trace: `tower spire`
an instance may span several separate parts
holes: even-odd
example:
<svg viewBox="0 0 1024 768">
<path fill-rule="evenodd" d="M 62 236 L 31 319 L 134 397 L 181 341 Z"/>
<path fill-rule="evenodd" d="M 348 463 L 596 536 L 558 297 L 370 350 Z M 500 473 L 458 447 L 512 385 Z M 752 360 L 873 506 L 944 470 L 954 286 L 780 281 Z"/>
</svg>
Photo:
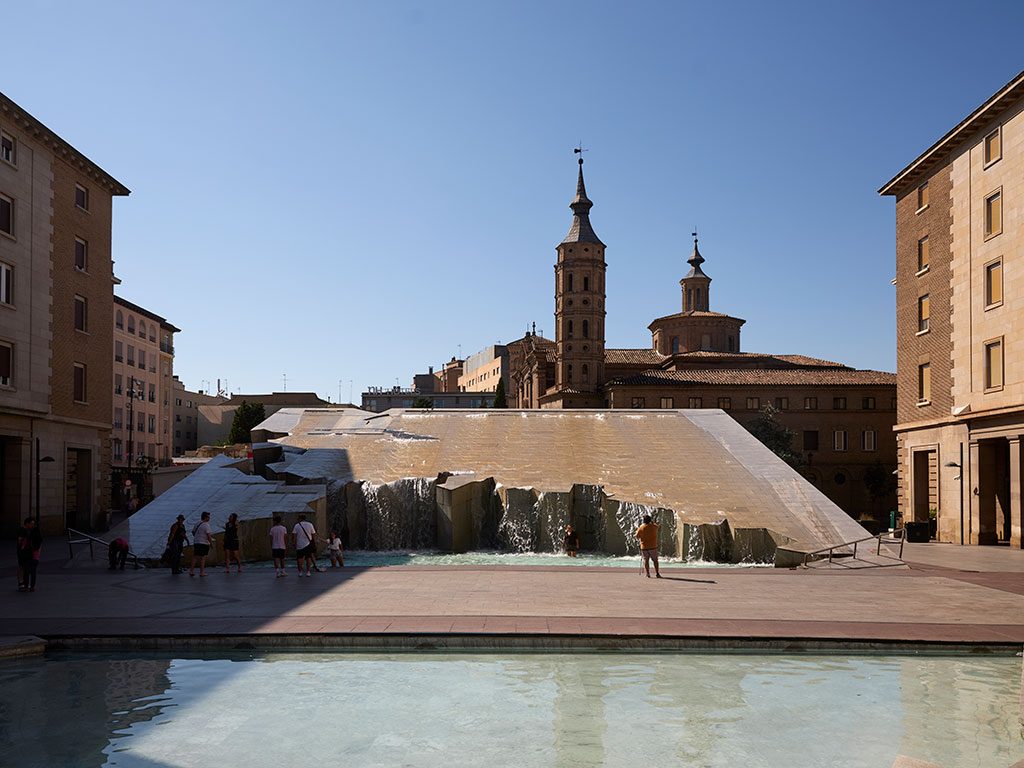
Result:
<svg viewBox="0 0 1024 768">
<path fill-rule="evenodd" d="M 698 243 L 698 236 L 696 231 L 691 233 L 694 243 L 693 251 L 690 257 L 687 261 L 691 266 L 691 270 L 686 277 L 705 276 L 700 266 L 706 261 L 699 252 Z"/>
<path fill-rule="evenodd" d="M 710 311 L 709 296 L 711 278 L 704 273 L 701 267 L 705 260 L 699 252 L 697 231 L 691 232 L 694 242 L 693 251 L 688 261 L 692 268 L 680 281 L 682 292 L 683 312 L 702 311 Z"/>
<path fill-rule="evenodd" d="M 583 161 L 582 152 L 589 151 L 578 145 L 573 151 L 581 156 L 577 159 L 579 165 L 576 195 L 570 205 L 573 212 L 573 220 L 569 231 L 562 243 L 591 243 L 603 245 L 593 229 L 589 219 L 589 213 L 594 203 L 587 197 L 583 172 Z"/>
</svg>

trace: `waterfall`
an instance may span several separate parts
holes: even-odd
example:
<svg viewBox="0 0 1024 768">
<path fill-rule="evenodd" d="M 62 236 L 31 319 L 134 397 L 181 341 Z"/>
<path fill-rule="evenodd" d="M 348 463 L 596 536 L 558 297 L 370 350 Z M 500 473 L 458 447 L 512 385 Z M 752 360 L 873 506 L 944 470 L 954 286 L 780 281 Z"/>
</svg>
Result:
<svg viewBox="0 0 1024 768">
<path fill-rule="evenodd" d="M 504 499 L 504 510 L 499 523 L 499 541 L 503 548 L 515 552 L 536 552 L 539 535 L 539 523 L 537 499 L 532 489 L 520 488 L 502 488 Z"/>
<path fill-rule="evenodd" d="M 361 485 L 365 509 L 365 548 L 377 550 L 410 549 L 430 549 L 436 546 L 436 478 L 404 478 L 393 482 L 379 485 L 364 481 Z"/>
<path fill-rule="evenodd" d="M 626 554 L 639 554 L 639 542 L 635 535 L 643 520 L 644 516 L 649 515 L 655 523 L 659 525 L 659 551 L 662 555 L 674 557 L 676 553 L 676 514 L 671 510 L 630 502 L 619 502 L 614 514 L 615 521 L 624 539 Z"/>
<path fill-rule="evenodd" d="M 539 528 L 541 536 L 537 551 L 557 553 L 562 552 L 562 542 L 566 526 L 571 522 L 571 495 L 563 492 L 542 492 L 538 494 L 536 506 L 539 520 Z"/>
</svg>

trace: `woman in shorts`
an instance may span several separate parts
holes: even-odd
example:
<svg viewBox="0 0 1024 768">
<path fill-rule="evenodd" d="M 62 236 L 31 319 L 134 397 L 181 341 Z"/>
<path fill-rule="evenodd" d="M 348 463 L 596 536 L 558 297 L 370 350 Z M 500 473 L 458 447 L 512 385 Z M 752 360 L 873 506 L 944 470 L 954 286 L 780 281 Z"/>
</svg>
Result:
<svg viewBox="0 0 1024 768">
<path fill-rule="evenodd" d="M 225 526 L 223 541 L 225 573 L 229 575 L 232 560 L 237 564 L 237 572 L 241 573 L 242 567 L 240 556 L 240 548 L 238 524 L 238 517 L 237 513 L 231 513 Z"/>
</svg>

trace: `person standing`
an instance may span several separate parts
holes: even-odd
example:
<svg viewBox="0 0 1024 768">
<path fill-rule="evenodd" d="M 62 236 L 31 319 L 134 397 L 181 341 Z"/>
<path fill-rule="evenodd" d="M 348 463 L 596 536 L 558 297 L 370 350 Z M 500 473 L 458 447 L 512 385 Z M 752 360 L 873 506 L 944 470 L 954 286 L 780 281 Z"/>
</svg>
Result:
<svg viewBox="0 0 1024 768">
<path fill-rule="evenodd" d="M 270 534 L 272 547 L 272 553 L 275 569 L 276 577 L 282 577 L 286 575 L 285 568 L 286 545 L 287 531 L 286 527 L 282 523 L 282 518 L 280 514 L 273 515 L 273 525 L 270 530 Z"/>
<path fill-rule="evenodd" d="M 656 577 L 662 578 L 659 571 L 658 546 L 659 526 L 653 522 L 650 515 L 643 515 L 643 524 L 636 530 L 636 538 L 639 539 L 643 565 L 647 578 L 650 578 L 650 561 L 653 560 Z"/>
<path fill-rule="evenodd" d="M 168 556 L 170 563 L 172 574 L 176 575 L 181 573 L 181 561 L 184 547 L 187 542 L 187 536 L 184 521 L 186 520 L 184 515 L 178 514 L 176 521 L 172 524 L 167 540 Z"/>
<path fill-rule="evenodd" d="M 314 558 L 314 539 L 316 531 L 312 523 L 306 520 L 306 515 L 301 512 L 298 516 L 298 521 L 293 528 L 292 533 L 294 540 L 299 576 L 303 576 L 303 567 L 307 577 L 311 576 Z"/>
<path fill-rule="evenodd" d="M 32 517 L 26 517 L 17 534 L 17 555 L 18 565 L 19 591 L 35 592 L 38 565 L 41 552 L 42 537 Z"/>
<path fill-rule="evenodd" d="M 575 531 L 573 526 L 569 523 L 566 527 L 563 539 L 563 547 L 565 554 L 571 557 L 576 557 L 579 547 L 579 535 Z"/>
<path fill-rule="evenodd" d="M 199 559 L 200 569 L 200 578 L 207 575 L 205 571 L 206 561 L 213 543 L 212 530 L 209 522 L 210 518 L 210 512 L 202 512 L 200 522 L 193 528 L 193 552 L 191 560 L 189 575 L 194 577 L 196 560 Z"/>
<path fill-rule="evenodd" d="M 240 575 L 242 568 L 240 557 L 240 547 L 238 523 L 238 517 L 237 513 L 231 513 L 225 526 L 223 541 L 225 573 L 230 574 L 230 565 L 233 559 L 237 566 L 237 571 Z"/>
<path fill-rule="evenodd" d="M 336 531 L 332 529 L 328 541 L 328 552 L 330 560 L 330 567 L 332 568 L 344 566 L 342 542 Z"/>
</svg>

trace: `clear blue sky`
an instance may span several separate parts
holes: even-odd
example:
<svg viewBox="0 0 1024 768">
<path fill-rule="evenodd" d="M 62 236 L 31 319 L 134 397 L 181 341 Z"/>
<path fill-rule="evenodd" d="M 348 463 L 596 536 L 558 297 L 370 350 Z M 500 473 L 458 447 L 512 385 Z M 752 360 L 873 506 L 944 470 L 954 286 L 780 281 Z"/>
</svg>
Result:
<svg viewBox="0 0 1024 768">
<path fill-rule="evenodd" d="M 983 13 L 967 3 L 915 2 L 692 3 L 598 2 L 263 3 L 247 2 L 16 3 L 5 9 L 2 90 L 134 191 L 115 205 L 114 252 L 121 293 L 180 326 L 175 367 L 190 389 L 220 377 L 236 392 L 279 390 L 312 390 L 337 400 L 339 378 L 354 386 L 408 384 L 414 371 L 521 335 L 530 321 L 552 335 L 554 248 L 568 229 L 576 168 L 571 149 L 581 139 L 588 148 L 586 172 L 595 229 L 607 245 L 608 346 L 648 346 L 650 319 L 679 310 L 679 285 L 696 225 L 712 286 L 712 308 L 743 317 L 745 350 L 810 354 L 875 369 L 894 369 L 894 204 L 876 189 L 1023 67 L 1024 4 L 1009 1 Z"/>
</svg>

